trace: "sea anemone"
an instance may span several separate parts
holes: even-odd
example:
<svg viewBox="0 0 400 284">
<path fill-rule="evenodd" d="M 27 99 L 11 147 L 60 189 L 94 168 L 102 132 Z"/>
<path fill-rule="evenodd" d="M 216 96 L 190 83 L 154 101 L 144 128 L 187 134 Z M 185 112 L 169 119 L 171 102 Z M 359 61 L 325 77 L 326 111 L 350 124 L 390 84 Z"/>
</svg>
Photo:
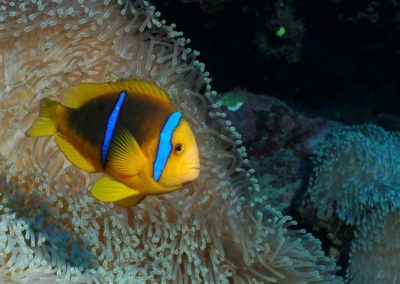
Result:
<svg viewBox="0 0 400 284">
<path fill-rule="evenodd" d="M 327 134 L 324 141 L 312 150 L 315 167 L 315 176 L 311 179 L 308 191 L 313 205 L 320 219 L 331 219 L 332 213 L 354 229 L 354 237 L 352 241 L 346 278 L 347 283 L 397 283 L 400 278 L 398 270 L 400 263 L 399 255 L 400 251 L 399 217 L 400 211 L 400 132 L 388 132 L 375 125 L 361 125 L 332 128 Z"/>
<path fill-rule="evenodd" d="M 386 214 L 400 206 L 400 193 L 398 189 L 400 179 L 399 175 L 400 169 L 400 133 L 388 133 L 378 126 L 370 125 L 333 128 L 325 137 L 325 141 L 312 150 L 315 167 L 315 177 L 311 179 L 309 189 L 310 196 L 317 209 L 318 214 L 324 214 L 334 208 L 339 218 L 349 224 L 358 226 L 364 224 L 374 215 Z"/>
<path fill-rule="evenodd" d="M 0 272 L 4 281 L 39 283 L 56 280 L 61 282 L 158 283 L 260 283 L 265 282 L 298 283 L 325 281 L 339 284 L 341 280 L 335 275 L 336 265 L 322 253 L 319 241 L 303 231 L 290 228 L 297 223 L 265 204 L 265 197 L 249 202 L 250 191 L 260 191 L 238 134 L 224 113 L 210 104 L 210 97 L 216 95 L 209 85 L 211 80 L 202 63 L 197 60 L 198 53 L 185 46 L 190 41 L 174 30 L 174 25 L 167 25 L 155 8 L 145 1 L 43 1 L 33 0 L 2 4 L 0 11 L 0 115 L 1 149 L 0 172 L 1 179 Z M 166 90 L 176 108 L 185 115 L 195 133 L 201 155 L 201 175 L 197 181 L 181 190 L 170 194 L 148 197 L 137 206 L 126 209 L 94 200 L 87 190 L 98 176 L 80 171 L 70 164 L 60 152 L 51 138 L 28 138 L 23 134 L 37 116 L 39 99 L 51 97 L 57 100 L 61 90 L 79 82 L 102 82 L 130 78 L 143 79 L 153 82 Z"/>
</svg>

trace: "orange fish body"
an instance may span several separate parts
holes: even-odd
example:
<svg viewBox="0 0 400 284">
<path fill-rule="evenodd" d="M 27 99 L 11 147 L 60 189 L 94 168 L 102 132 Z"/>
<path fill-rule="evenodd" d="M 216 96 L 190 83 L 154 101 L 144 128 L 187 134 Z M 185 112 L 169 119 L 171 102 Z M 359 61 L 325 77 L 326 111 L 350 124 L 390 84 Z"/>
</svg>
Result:
<svg viewBox="0 0 400 284">
<path fill-rule="evenodd" d="M 96 181 L 91 190 L 94 197 L 105 202 L 113 202 L 124 207 L 135 205 L 147 195 L 158 194 L 175 190 L 196 179 L 199 174 L 199 156 L 195 138 L 187 121 L 174 108 L 163 90 L 150 82 L 138 81 L 123 81 L 115 83 L 81 84 L 66 89 L 61 103 L 47 99 L 41 100 L 39 117 L 30 129 L 25 133 L 29 136 L 41 136 L 54 135 L 55 142 L 70 162 L 79 168 L 89 172 L 103 172 L 108 175 Z"/>
</svg>

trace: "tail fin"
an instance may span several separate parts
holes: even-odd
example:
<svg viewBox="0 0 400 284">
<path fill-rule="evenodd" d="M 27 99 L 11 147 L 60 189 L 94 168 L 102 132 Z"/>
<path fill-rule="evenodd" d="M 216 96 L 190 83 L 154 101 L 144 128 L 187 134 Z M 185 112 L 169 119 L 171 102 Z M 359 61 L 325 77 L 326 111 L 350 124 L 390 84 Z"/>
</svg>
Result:
<svg viewBox="0 0 400 284">
<path fill-rule="evenodd" d="M 47 98 L 43 98 L 40 102 L 39 116 L 38 117 L 31 127 L 24 133 L 28 136 L 47 136 L 55 134 L 57 131 L 56 122 L 57 112 L 63 106 L 59 102 L 53 101 Z"/>
</svg>

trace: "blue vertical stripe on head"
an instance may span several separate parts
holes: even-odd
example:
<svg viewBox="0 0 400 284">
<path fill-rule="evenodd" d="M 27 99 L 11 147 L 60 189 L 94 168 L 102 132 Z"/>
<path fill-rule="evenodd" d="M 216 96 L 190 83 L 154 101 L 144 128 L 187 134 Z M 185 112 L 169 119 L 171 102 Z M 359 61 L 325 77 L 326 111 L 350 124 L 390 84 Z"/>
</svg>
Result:
<svg viewBox="0 0 400 284">
<path fill-rule="evenodd" d="M 114 107 L 108 119 L 107 124 L 106 130 L 102 147 L 101 159 L 103 166 L 105 166 L 108 153 L 110 148 L 110 144 L 114 134 L 115 128 L 121 108 L 124 101 L 126 97 L 126 94 L 123 90 L 120 94 L 118 99 L 114 106 Z"/>
<path fill-rule="evenodd" d="M 182 118 L 182 114 L 179 112 L 174 112 L 169 116 L 162 129 L 160 135 L 158 147 L 155 161 L 153 167 L 153 179 L 158 182 L 165 167 L 167 161 L 172 150 L 172 136 L 174 131 L 180 122 Z"/>
</svg>

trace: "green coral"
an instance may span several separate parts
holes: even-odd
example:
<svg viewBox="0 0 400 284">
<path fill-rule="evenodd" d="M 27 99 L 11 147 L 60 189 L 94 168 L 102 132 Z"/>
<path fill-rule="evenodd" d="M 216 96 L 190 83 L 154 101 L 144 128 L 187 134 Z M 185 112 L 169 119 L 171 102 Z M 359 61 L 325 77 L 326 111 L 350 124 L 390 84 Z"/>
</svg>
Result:
<svg viewBox="0 0 400 284">
<path fill-rule="evenodd" d="M 223 94 L 222 94 L 220 99 L 218 99 L 217 104 L 219 106 L 223 106 L 227 107 L 230 111 L 235 111 L 241 108 L 245 101 L 245 96 L 242 94 L 238 92 L 228 92 Z"/>
<path fill-rule="evenodd" d="M 286 30 L 284 26 L 280 26 L 276 32 L 276 34 L 278 37 L 282 37 L 286 34 Z"/>
</svg>

